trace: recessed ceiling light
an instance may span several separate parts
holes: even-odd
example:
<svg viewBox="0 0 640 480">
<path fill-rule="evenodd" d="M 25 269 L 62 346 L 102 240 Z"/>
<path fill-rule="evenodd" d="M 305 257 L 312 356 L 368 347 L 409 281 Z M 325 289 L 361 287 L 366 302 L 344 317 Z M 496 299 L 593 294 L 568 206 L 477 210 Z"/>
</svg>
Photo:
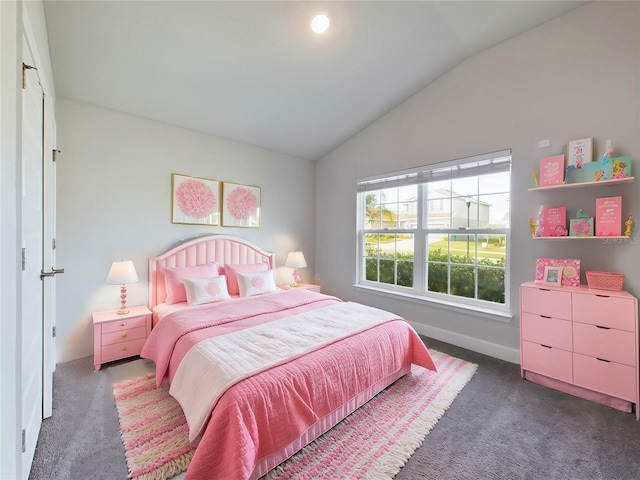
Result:
<svg viewBox="0 0 640 480">
<path fill-rule="evenodd" d="M 319 33 L 324 33 L 328 28 L 330 24 L 330 19 L 325 13 L 321 13 L 314 16 L 311 21 L 311 27 L 314 32 Z"/>
</svg>

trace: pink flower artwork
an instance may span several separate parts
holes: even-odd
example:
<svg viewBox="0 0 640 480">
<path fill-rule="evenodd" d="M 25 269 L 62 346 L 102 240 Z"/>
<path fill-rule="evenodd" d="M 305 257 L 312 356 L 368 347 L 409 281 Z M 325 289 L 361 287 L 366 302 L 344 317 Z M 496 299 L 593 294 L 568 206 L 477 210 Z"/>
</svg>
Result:
<svg viewBox="0 0 640 480">
<path fill-rule="evenodd" d="M 232 217 L 239 220 L 247 220 L 256 214 L 258 206 L 257 199 L 253 192 L 247 188 L 239 187 L 233 190 L 228 196 L 226 200 L 226 206 Z"/>
<path fill-rule="evenodd" d="M 251 283 L 252 287 L 256 289 L 260 289 L 263 288 L 264 284 L 264 281 L 262 277 L 258 276 L 251 278 Z"/>
<path fill-rule="evenodd" d="M 215 282 L 211 281 L 206 285 L 205 290 L 210 297 L 215 297 L 221 293 L 221 289 L 219 285 Z"/>
<path fill-rule="evenodd" d="M 203 182 L 193 179 L 189 179 L 178 186 L 175 192 L 175 202 L 177 207 L 186 215 L 193 218 L 204 218 L 214 213 L 218 202 L 216 194 Z"/>
</svg>

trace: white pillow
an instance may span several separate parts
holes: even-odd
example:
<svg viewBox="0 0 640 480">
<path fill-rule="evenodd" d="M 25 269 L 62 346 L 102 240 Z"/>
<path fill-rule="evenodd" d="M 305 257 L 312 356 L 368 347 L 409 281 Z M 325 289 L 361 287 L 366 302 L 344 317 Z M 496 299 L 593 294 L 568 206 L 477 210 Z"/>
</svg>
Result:
<svg viewBox="0 0 640 480">
<path fill-rule="evenodd" d="M 214 262 L 208 264 L 188 267 L 179 267 L 173 268 L 165 267 L 163 271 L 165 279 L 166 297 L 165 302 L 169 304 L 184 302 L 186 301 L 186 294 L 183 282 L 184 278 L 208 278 L 216 276 L 219 274 L 218 264 Z"/>
<path fill-rule="evenodd" d="M 207 278 L 183 279 L 186 295 L 188 305 L 197 305 L 225 300 L 230 298 L 227 288 L 227 284 L 225 275 L 221 275 L 215 277 Z"/>
<path fill-rule="evenodd" d="M 268 293 L 278 291 L 274 281 L 273 270 L 266 270 L 268 271 L 245 273 L 236 273 L 239 289 L 239 293 L 240 297 L 246 297 Z"/>
</svg>

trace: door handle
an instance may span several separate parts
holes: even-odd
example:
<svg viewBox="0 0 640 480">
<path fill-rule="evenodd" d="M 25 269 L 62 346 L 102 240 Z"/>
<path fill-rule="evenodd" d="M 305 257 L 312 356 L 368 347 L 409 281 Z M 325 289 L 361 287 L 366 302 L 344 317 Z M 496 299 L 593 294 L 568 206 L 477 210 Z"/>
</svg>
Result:
<svg viewBox="0 0 640 480">
<path fill-rule="evenodd" d="M 40 276 L 41 280 L 42 280 L 47 277 L 52 277 L 60 273 L 64 273 L 64 268 L 60 269 L 51 268 L 53 270 L 49 272 L 45 272 L 44 270 L 41 270 L 41 274 Z"/>
</svg>

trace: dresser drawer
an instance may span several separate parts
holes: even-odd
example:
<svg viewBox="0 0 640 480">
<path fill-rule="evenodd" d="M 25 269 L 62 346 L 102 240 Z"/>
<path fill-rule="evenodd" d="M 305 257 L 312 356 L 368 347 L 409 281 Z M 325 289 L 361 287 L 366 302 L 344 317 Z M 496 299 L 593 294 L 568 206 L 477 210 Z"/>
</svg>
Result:
<svg viewBox="0 0 640 480">
<path fill-rule="evenodd" d="M 102 334 L 116 332 L 127 330 L 139 327 L 145 327 L 147 316 L 138 316 L 136 317 L 129 317 L 110 322 L 106 322 L 102 324 Z"/>
<path fill-rule="evenodd" d="M 603 393 L 635 403 L 637 402 L 636 394 L 637 370 L 632 367 L 613 362 L 607 362 L 596 359 L 596 358 L 573 353 L 574 371 L 574 383 L 588 389 Z"/>
<path fill-rule="evenodd" d="M 521 338 L 531 342 L 559 348 L 564 350 L 571 351 L 573 346 L 572 335 L 572 322 L 560 319 L 546 317 L 529 313 L 522 313 L 521 320 Z"/>
<path fill-rule="evenodd" d="M 635 332 L 637 328 L 637 315 L 635 309 L 635 303 L 632 299 L 609 296 L 605 294 L 599 295 L 575 293 L 573 301 L 573 318 L 583 323 L 599 325 L 627 331 Z"/>
<path fill-rule="evenodd" d="M 144 339 L 146 336 L 146 326 L 141 326 L 143 327 L 132 328 L 115 332 L 107 333 L 102 334 L 102 345 L 109 345 L 128 341 L 138 339 Z"/>
<path fill-rule="evenodd" d="M 550 347 L 546 347 L 539 344 L 526 341 L 522 341 L 522 369 L 534 372 L 569 383 L 573 382 L 572 361 L 572 353 L 561 349 Z"/>
<path fill-rule="evenodd" d="M 572 320 L 572 304 L 571 293 L 540 288 L 530 287 L 523 287 L 520 289 L 521 299 L 521 307 L 524 312 L 558 318 L 568 320 Z"/>
<path fill-rule="evenodd" d="M 143 339 L 138 339 L 110 345 L 106 345 L 102 347 L 101 361 L 104 363 L 140 354 L 141 351 L 146 339 L 142 338 Z"/>
<path fill-rule="evenodd" d="M 631 332 L 575 322 L 573 326 L 574 352 L 611 361 L 628 365 L 634 367 L 636 366 L 636 347 L 635 334 Z"/>
</svg>

